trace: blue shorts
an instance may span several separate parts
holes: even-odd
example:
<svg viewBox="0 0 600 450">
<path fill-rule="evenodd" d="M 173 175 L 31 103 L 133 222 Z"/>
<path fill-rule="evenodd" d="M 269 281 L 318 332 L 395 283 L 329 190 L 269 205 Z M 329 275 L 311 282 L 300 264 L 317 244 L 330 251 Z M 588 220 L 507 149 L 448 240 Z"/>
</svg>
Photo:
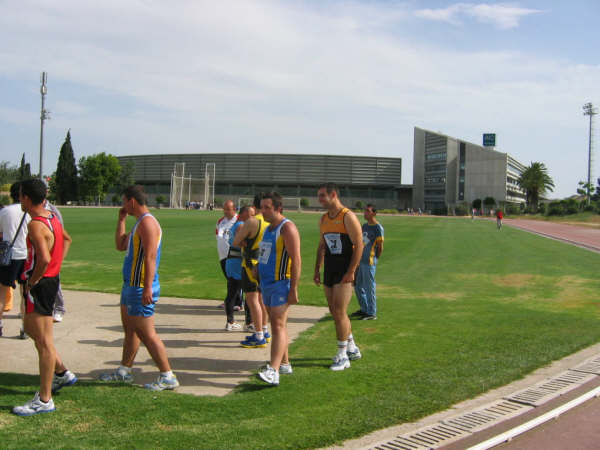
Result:
<svg viewBox="0 0 600 450">
<path fill-rule="evenodd" d="M 120 304 L 127 306 L 127 314 L 131 316 L 135 316 L 150 317 L 154 315 L 154 309 L 155 305 L 158 300 L 160 292 L 160 286 L 153 287 L 153 303 L 148 305 L 142 305 L 142 298 L 143 288 L 141 287 L 123 285 Z"/>
<path fill-rule="evenodd" d="M 280 280 L 268 285 L 261 284 L 261 288 L 262 292 L 263 302 L 265 306 L 272 307 L 280 306 L 286 304 L 288 300 L 288 295 L 290 291 L 290 279 Z"/>
</svg>

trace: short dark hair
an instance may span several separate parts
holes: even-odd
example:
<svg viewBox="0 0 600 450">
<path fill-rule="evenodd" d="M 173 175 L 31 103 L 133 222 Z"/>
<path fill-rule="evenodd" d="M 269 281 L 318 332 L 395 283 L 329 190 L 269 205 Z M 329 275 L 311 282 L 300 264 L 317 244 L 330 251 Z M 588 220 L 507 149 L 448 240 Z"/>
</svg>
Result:
<svg viewBox="0 0 600 450">
<path fill-rule="evenodd" d="M 134 198 L 138 203 L 138 204 L 143 206 L 147 204 L 147 195 L 144 190 L 143 186 L 139 185 L 131 185 L 124 189 L 123 194 L 127 199 Z"/>
<path fill-rule="evenodd" d="M 42 203 L 46 198 L 47 188 L 44 182 L 37 178 L 34 178 L 22 181 L 20 185 L 20 191 L 22 195 L 25 195 L 31 199 L 33 205 L 38 205 Z"/>
<path fill-rule="evenodd" d="M 281 208 L 282 211 L 283 209 L 282 200 L 282 196 L 278 193 L 274 191 L 269 192 L 263 195 L 263 199 L 271 199 L 272 201 L 273 207 L 276 209 Z"/>
<path fill-rule="evenodd" d="M 370 208 L 373 213 L 376 214 L 377 212 L 376 206 L 372 204 L 367 204 L 365 208 L 367 209 Z"/>
<path fill-rule="evenodd" d="M 319 190 L 324 188 L 329 195 L 333 192 L 335 192 L 339 197 L 339 190 L 338 185 L 332 182 L 327 182 L 329 183 L 324 183 L 320 185 L 319 186 Z"/>
<path fill-rule="evenodd" d="M 264 192 L 260 192 L 254 196 L 253 202 L 253 206 L 258 209 L 260 208 L 260 204 L 263 197 L 264 198 L 265 193 Z"/>
<path fill-rule="evenodd" d="M 249 210 L 250 206 L 249 205 L 245 205 L 241 207 L 238 212 L 238 215 L 240 215 L 244 213 L 248 210 Z"/>
<path fill-rule="evenodd" d="M 14 203 L 18 203 L 19 201 L 20 188 L 21 182 L 17 181 L 10 186 L 10 195 Z"/>
</svg>

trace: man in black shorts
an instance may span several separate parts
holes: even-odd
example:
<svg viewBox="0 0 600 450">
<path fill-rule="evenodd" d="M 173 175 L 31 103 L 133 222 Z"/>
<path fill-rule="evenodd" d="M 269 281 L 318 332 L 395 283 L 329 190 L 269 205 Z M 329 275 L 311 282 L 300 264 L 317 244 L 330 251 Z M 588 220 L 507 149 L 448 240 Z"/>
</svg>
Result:
<svg viewBox="0 0 600 450">
<path fill-rule="evenodd" d="M 357 360 L 361 358 L 361 353 L 354 341 L 350 321 L 346 311 L 352 297 L 354 276 L 362 255 L 363 249 L 362 231 L 360 223 L 354 213 L 347 208 L 341 203 L 337 186 L 331 182 L 320 186 L 318 193 L 318 200 L 327 211 L 320 219 L 320 237 L 315 267 L 314 278 L 315 284 L 320 285 L 321 279 L 320 268 L 324 261 L 323 285 L 329 308 L 335 322 L 337 341 L 337 352 L 329 369 L 336 371 L 340 371 L 350 367 L 350 360 Z"/>
<path fill-rule="evenodd" d="M 54 346 L 53 337 L 53 311 L 59 283 L 59 275 L 63 259 L 71 245 L 71 238 L 63 228 L 57 217 L 44 208 L 44 202 L 46 195 L 46 185 L 38 179 L 24 180 L 20 187 L 20 198 L 22 210 L 29 214 L 32 219 L 28 225 L 27 248 L 27 258 L 21 279 L 25 281 L 24 294 L 26 303 L 24 324 L 25 330 L 34 341 L 39 356 L 40 378 L 40 389 L 31 401 L 22 406 L 15 406 L 12 411 L 18 415 L 25 416 L 56 411 L 51 393 L 76 382 L 77 378 L 63 364 Z"/>
</svg>

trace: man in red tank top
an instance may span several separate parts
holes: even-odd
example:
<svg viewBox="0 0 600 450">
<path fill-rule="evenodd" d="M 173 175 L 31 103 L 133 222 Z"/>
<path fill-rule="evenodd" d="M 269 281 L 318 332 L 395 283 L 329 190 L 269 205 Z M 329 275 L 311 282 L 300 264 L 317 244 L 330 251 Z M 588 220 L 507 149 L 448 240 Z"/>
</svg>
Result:
<svg viewBox="0 0 600 450">
<path fill-rule="evenodd" d="M 26 333 L 33 339 L 39 356 L 40 378 L 40 389 L 31 401 L 21 406 L 14 407 L 12 412 L 18 415 L 25 416 L 54 411 L 55 407 L 52 398 L 52 392 L 75 383 L 77 379 L 74 374 L 66 369 L 54 347 L 53 338 L 53 308 L 58 290 L 59 274 L 62 262 L 71 244 L 71 238 L 63 228 L 58 218 L 44 208 L 44 202 L 46 195 L 46 186 L 40 179 L 31 179 L 22 182 L 20 193 L 21 208 L 33 218 L 28 225 L 27 247 L 28 253 L 22 278 L 25 282 L 24 293 L 26 304 L 24 323 Z"/>
</svg>

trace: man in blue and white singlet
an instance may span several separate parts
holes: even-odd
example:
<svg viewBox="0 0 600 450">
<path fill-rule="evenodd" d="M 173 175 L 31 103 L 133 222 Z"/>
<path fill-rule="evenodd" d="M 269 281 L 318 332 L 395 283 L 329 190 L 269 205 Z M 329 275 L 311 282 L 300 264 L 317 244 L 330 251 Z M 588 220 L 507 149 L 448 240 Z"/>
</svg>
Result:
<svg viewBox="0 0 600 450">
<path fill-rule="evenodd" d="M 162 240 L 162 231 L 159 223 L 150 213 L 147 206 L 147 197 L 141 185 L 135 185 L 125 189 L 123 196 L 123 205 L 119 212 L 115 238 L 117 250 L 126 251 L 123 267 L 123 285 L 121 295 L 121 316 L 125 336 L 123 344 L 123 357 L 120 365 L 114 372 L 102 374 L 99 378 L 104 381 L 122 381 L 131 382 L 133 378 L 131 373 L 133 362 L 142 341 L 161 372 L 156 382 L 144 385 L 147 389 L 158 391 L 166 389 L 174 389 L 180 385 L 171 369 L 164 344 L 156 332 L 154 322 L 154 305 L 158 301 L 160 290 L 158 271 L 160 260 Z M 126 219 L 129 214 L 136 218 L 136 222 L 131 232 L 126 234 Z"/>
<path fill-rule="evenodd" d="M 282 198 L 276 191 L 264 195 L 261 201 L 261 211 L 264 217 L 270 224 L 264 232 L 262 240 L 259 246 L 258 267 L 258 272 L 264 304 L 269 312 L 272 334 L 270 363 L 258 373 L 259 378 L 272 385 L 279 385 L 279 373 L 291 374 L 292 370 L 288 355 L 288 344 L 287 321 L 289 306 L 298 303 L 298 286 L 301 270 L 300 237 L 295 224 L 282 215 Z"/>
</svg>

